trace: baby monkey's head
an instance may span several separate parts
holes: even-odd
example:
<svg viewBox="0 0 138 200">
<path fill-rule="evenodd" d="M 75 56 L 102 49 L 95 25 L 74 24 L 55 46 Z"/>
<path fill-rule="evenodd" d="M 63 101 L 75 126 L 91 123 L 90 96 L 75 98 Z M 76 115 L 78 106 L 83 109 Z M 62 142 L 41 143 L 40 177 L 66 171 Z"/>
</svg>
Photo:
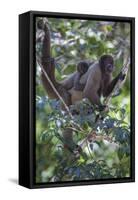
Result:
<svg viewBox="0 0 138 200">
<path fill-rule="evenodd" d="M 88 63 L 84 61 L 80 61 L 77 65 L 77 70 L 81 75 L 87 72 L 87 71 L 89 67 Z"/>
</svg>

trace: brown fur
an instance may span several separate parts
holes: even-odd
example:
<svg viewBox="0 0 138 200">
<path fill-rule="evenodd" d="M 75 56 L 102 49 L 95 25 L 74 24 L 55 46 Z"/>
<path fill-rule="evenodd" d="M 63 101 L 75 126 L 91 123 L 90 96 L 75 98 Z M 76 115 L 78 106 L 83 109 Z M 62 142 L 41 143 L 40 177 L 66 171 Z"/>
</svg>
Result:
<svg viewBox="0 0 138 200">
<path fill-rule="evenodd" d="M 80 82 L 81 84 L 85 84 L 85 87 L 83 91 L 79 92 L 74 89 L 70 90 L 73 105 L 76 101 L 80 100 L 79 101 L 83 98 L 88 98 L 92 104 L 101 105 L 101 101 L 100 100 L 102 94 L 105 97 L 109 95 L 112 91 L 119 77 L 119 75 L 114 79 L 112 81 L 113 62 L 113 58 L 109 55 L 105 55 L 101 57 L 99 62 L 97 62 L 91 65 L 87 72 L 81 77 Z"/>
</svg>

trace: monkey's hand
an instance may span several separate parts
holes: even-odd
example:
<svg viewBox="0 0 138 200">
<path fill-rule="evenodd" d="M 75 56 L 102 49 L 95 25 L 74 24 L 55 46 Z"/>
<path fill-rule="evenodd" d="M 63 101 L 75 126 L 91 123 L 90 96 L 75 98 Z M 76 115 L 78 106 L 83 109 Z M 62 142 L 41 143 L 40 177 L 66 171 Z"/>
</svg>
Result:
<svg viewBox="0 0 138 200">
<path fill-rule="evenodd" d="M 125 74 L 121 71 L 118 76 L 119 80 L 123 81 L 125 79 L 126 75 L 127 74 Z"/>
<path fill-rule="evenodd" d="M 100 112 L 105 110 L 107 107 L 107 105 L 100 105 L 98 108 L 98 109 Z"/>
</svg>

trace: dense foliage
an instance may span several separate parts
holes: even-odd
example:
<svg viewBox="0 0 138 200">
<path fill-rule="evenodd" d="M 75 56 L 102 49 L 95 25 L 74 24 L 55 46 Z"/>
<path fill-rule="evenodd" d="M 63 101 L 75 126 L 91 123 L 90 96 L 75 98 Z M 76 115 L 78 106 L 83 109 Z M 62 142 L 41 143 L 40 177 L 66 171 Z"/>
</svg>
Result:
<svg viewBox="0 0 138 200">
<path fill-rule="evenodd" d="M 75 108 L 79 110 L 80 115 L 73 115 L 73 119 L 70 118 L 66 111 L 62 111 L 61 106 L 59 101 L 49 99 L 42 85 L 40 77 L 40 67 L 36 64 L 37 71 L 36 78 L 36 182 L 66 181 L 75 180 L 80 180 L 113 178 L 130 177 L 130 90 L 130 74 L 128 74 L 127 79 L 118 96 L 112 98 L 109 106 L 109 110 L 101 113 L 100 115 L 100 119 L 95 123 L 96 118 L 99 111 L 92 106 L 87 99 L 85 99 L 77 104 L 70 107 L 70 110 Z M 96 60 L 103 54 L 108 53 L 114 56 L 116 69 L 114 74 L 117 74 L 121 69 L 126 55 L 129 56 L 130 46 L 130 25 L 127 23 L 81 20 L 61 19 L 54 19 L 50 18 L 49 21 L 51 31 L 52 55 L 56 60 L 56 76 L 58 80 L 62 80 L 69 74 L 75 71 L 77 62 L 81 60 Z M 81 146 L 83 152 L 78 155 L 71 152 L 65 147 L 62 135 L 63 130 L 70 127 L 70 128 L 74 128 L 74 139 L 77 144 Z M 41 45 L 36 45 L 37 52 L 41 55 Z M 74 126 L 74 121 L 81 129 L 81 130 Z"/>
</svg>

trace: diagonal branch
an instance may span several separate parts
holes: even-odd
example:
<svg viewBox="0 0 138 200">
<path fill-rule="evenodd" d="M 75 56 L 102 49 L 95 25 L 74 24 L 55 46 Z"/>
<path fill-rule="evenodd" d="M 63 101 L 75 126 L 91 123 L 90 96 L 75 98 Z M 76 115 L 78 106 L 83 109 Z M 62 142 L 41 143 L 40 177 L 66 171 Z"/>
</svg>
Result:
<svg viewBox="0 0 138 200">
<path fill-rule="evenodd" d="M 125 78 L 123 80 L 119 79 L 116 84 L 112 92 L 104 101 L 104 102 L 106 105 L 110 103 L 112 97 L 116 90 L 120 89 L 122 87 L 126 80 L 129 68 L 130 63 L 130 59 L 128 58 L 124 61 L 124 65 L 121 70 L 123 76 L 124 74 Z"/>
</svg>

